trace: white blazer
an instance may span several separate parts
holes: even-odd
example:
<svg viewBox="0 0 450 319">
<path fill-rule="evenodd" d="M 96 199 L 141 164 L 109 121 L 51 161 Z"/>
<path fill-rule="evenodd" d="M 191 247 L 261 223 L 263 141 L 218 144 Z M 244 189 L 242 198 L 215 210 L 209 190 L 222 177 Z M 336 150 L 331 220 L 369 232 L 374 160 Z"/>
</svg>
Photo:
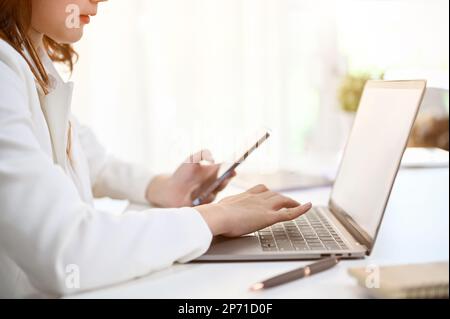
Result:
<svg viewBox="0 0 450 319">
<path fill-rule="evenodd" d="M 151 209 L 140 212 L 129 212 L 119 216 L 106 212 L 95 210 L 92 204 L 93 197 L 105 196 L 145 203 L 145 190 L 152 175 L 140 168 L 108 157 L 91 132 L 77 123 L 70 112 L 72 83 L 56 83 L 55 88 L 46 96 L 38 91 L 32 72 L 26 62 L 10 45 L 0 39 L 0 297 L 6 298 L 39 297 L 55 297 L 101 287 L 135 278 L 169 266 L 175 262 L 187 262 L 203 254 L 209 246 L 212 238 L 211 232 L 201 215 L 194 208 L 168 209 Z M 69 119 L 72 126 L 72 162 L 70 163 L 66 154 L 69 126 Z"/>
</svg>

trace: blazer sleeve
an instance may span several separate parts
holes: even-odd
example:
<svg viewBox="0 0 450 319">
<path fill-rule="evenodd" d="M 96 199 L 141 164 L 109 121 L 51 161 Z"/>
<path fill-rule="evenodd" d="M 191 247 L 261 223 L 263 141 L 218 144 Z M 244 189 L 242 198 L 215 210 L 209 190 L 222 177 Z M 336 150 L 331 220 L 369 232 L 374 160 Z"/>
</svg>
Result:
<svg viewBox="0 0 450 319">
<path fill-rule="evenodd" d="M 94 197 L 108 197 L 116 199 L 126 199 L 137 203 L 148 204 L 145 196 L 147 187 L 154 175 L 149 171 L 143 167 L 136 164 L 129 163 L 122 161 L 107 153 L 94 134 L 88 127 L 83 126 L 76 122 L 79 139 L 84 152 L 87 158 L 90 171 L 91 184 L 93 185 L 93 193 Z"/>
<path fill-rule="evenodd" d="M 39 291 L 52 296 L 57 296 L 77 292 L 66 285 L 68 267 L 77 266 L 79 270 L 81 290 L 92 289 L 128 280 L 168 266 L 175 262 L 187 262 L 204 253 L 211 242 L 212 234 L 200 214 L 193 208 L 169 209 L 157 209 L 138 212 L 131 212 L 118 216 L 105 212 L 98 211 L 81 200 L 71 180 L 40 148 L 36 137 L 33 133 L 33 125 L 28 107 L 28 97 L 24 78 L 0 60 L 0 249 L 25 272 L 29 280 Z"/>
</svg>

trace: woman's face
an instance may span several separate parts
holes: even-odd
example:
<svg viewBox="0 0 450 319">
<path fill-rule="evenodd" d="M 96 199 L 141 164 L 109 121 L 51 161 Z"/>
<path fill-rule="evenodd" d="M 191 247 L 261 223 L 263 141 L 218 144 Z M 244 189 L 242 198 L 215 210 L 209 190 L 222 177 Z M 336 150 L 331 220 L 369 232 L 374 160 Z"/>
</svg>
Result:
<svg viewBox="0 0 450 319">
<path fill-rule="evenodd" d="M 59 43 L 74 43 L 82 38 L 84 26 L 89 23 L 90 17 L 96 15 L 98 3 L 106 0 L 31 0 L 32 8 L 31 27 L 39 33 L 47 36 Z"/>
</svg>

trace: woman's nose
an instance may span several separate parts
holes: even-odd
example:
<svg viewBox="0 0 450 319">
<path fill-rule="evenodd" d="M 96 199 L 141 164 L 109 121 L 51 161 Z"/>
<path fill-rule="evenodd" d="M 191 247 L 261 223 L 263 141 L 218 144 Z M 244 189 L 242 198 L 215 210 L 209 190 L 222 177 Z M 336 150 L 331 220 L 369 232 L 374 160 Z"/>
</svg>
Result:
<svg viewBox="0 0 450 319">
<path fill-rule="evenodd" d="M 91 4 L 91 5 L 95 6 L 95 12 L 97 11 L 97 7 L 98 3 L 103 2 L 109 1 L 107 0 L 89 0 Z"/>
</svg>

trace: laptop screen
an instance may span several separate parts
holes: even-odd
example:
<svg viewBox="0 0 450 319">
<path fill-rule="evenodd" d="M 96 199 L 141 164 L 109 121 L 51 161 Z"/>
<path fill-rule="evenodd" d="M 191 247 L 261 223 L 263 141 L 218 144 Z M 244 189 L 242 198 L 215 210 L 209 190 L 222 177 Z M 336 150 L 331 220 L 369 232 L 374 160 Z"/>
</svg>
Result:
<svg viewBox="0 0 450 319">
<path fill-rule="evenodd" d="M 331 196 L 331 201 L 346 213 L 374 240 L 383 215 L 384 211 L 406 144 L 420 104 L 425 86 L 425 81 L 369 81 L 366 85 L 346 148 L 344 153 Z"/>
</svg>

